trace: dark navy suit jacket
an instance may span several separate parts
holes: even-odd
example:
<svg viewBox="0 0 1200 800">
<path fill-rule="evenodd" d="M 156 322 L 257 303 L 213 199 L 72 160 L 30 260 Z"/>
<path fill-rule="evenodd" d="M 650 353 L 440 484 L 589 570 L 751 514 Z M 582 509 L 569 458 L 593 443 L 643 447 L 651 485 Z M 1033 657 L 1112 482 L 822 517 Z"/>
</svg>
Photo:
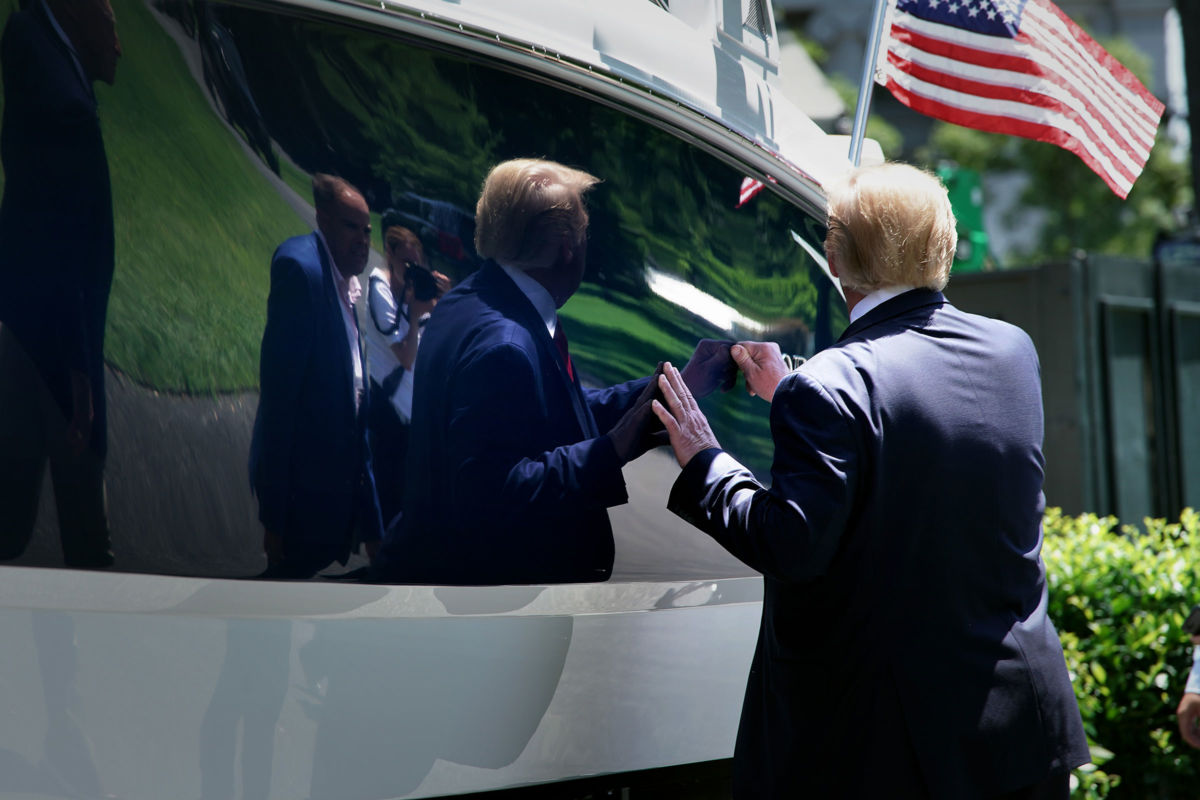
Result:
<svg viewBox="0 0 1200 800">
<path fill-rule="evenodd" d="M 399 526 L 388 533 L 383 561 L 393 579 L 414 582 L 483 584 L 600 581 L 611 576 L 615 545 L 606 509 L 628 501 L 620 462 L 610 441 L 604 435 L 632 404 L 648 380 L 644 378 L 602 390 L 584 389 L 571 380 L 542 319 L 529 300 L 498 266 L 490 262 L 441 299 L 425 330 L 414 368 L 413 418 L 406 471 L 405 510 Z"/>
<path fill-rule="evenodd" d="M 91 447 L 102 456 L 107 449 L 103 348 L 107 307 L 114 266 L 114 240 L 110 178 L 91 81 L 80 73 L 65 43 L 54 31 L 42 3 L 33 3 L 27 11 L 14 12 L 8 19 L 0 46 L 4 85 L 4 114 L 0 137 L 0 155 L 4 169 L 4 194 L 0 209 L 0 322 L 9 327 L 39 370 L 66 418 L 73 414 L 69 373 L 77 369 L 88 376 L 92 389 L 93 416 Z"/>
<path fill-rule="evenodd" d="M 1057 635 L 1047 615 L 1042 545 L 1043 419 L 1038 361 L 1028 336 L 1008 324 L 960 312 L 931 290 L 914 290 L 887 301 L 851 325 L 837 345 L 815 356 L 778 386 L 770 411 L 775 450 L 771 489 L 765 489 L 727 453 L 709 449 L 689 462 L 672 491 L 670 507 L 764 575 L 764 612 L 736 746 L 735 785 L 739 797 L 905 797 L 978 798 L 1018 788 L 1089 761 L 1086 740 Z"/>
<path fill-rule="evenodd" d="M 336 560 L 344 563 L 354 543 L 355 529 L 362 540 L 380 539 L 382 527 L 365 434 L 366 397 L 356 410 L 350 345 L 334 285 L 333 267 L 316 233 L 288 239 L 279 246 L 271 261 L 271 285 L 260 362 L 261 391 L 250 455 L 250 476 L 259 501 L 259 515 L 264 527 L 282 537 L 288 562 L 309 565 L 313 572 Z"/>
</svg>

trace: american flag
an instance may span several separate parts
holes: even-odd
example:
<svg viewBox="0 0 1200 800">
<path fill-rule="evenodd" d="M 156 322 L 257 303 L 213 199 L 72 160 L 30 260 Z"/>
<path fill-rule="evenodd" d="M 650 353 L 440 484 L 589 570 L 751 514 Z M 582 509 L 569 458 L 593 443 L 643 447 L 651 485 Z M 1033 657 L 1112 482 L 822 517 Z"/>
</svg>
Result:
<svg viewBox="0 0 1200 800">
<path fill-rule="evenodd" d="M 760 181 L 750 177 L 745 177 L 742 182 L 739 192 L 739 199 L 734 209 L 739 209 L 747 202 L 760 192 L 766 186 Z"/>
<path fill-rule="evenodd" d="M 902 103 L 926 115 L 971 128 L 1025 137 L 1055 144 L 1076 154 L 1124 199 L 1149 158 L 1164 106 L 1128 71 L 1048 0 L 892 0 L 889 32 L 885 29 L 886 58 L 877 61 L 876 78 Z"/>
</svg>

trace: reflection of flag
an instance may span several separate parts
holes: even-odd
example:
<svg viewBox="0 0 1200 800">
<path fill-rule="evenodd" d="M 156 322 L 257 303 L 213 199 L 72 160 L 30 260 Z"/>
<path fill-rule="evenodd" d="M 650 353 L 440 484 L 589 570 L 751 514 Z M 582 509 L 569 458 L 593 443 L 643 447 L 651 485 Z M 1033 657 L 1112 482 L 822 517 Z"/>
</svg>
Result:
<svg viewBox="0 0 1200 800">
<path fill-rule="evenodd" d="M 1050 142 L 1075 153 L 1121 197 L 1125 198 L 1148 158 L 1164 107 L 1136 78 L 1048 0 L 894 0 L 890 31 L 885 37 L 886 57 L 878 63 L 876 79 L 904 104 L 927 115 L 967 127 Z"/>
<path fill-rule="evenodd" d="M 764 184 L 758 180 L 747 177 L 743 179 L 740 190 L 738 202 L 734 208 L 739 208 L 755 196 L 764 188 Z"/>
</svg>

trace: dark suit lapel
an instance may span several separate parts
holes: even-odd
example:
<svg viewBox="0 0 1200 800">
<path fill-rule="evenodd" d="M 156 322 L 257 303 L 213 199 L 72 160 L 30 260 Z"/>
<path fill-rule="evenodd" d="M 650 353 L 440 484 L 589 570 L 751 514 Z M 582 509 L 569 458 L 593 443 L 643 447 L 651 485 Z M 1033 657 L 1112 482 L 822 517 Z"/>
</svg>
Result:
<svg viewBox="0 0 1200 800">
<path fill-rule="evenodd" d="M 598 428 L 584 400 L 581 389 L 569 375 L 564 362 L 540 315 L 529 299 L 504 271 L 492 261 L 487 261 L 481 269 L 480 274 L 481 279 L 495 287 L 505 300 L 506 310 L 511 311 L 510 318 L 529 331 L 539 350 L 539 357 L 556 364 L 559 377 L 570 401 L 582 435 L 587 438 L 593 438 L 598 435 Z"/>
<path fill-rule="evenodd" d="M 350 410 L 355 408 L 353 363 L 352 365 L 342 307 L 333 273 L 334 267 L 322 239 L 314 231 L 312 235 L 320 258 L 325 309 L 339 335 L 335 334 L 337 358 L 341 365 L 343 376 L 342 386 L 347 387 Z M 360 340 L 357 344 L 361 358 L 362 349 Z M 364 388 L 367 381 L 364 373 Z"/>
<path fill-rule="evenodd" d="M 49 16 L 49 11 L 40 0 L 33 3 L 31 10 L 45 30 L 45 34 L 67 64 L 68 68 L 75 77 L 84 95 L 89 98 L 94 109 L 96 102 L 94 90 L 91 82 L 82 71 L 82 66 L 68 45 L 59 34 Z"/>
<path fill-rule="evenodd" d="M 941 292 L 919 288 L 904 293 L 888 300 L 873 309 L 849 325 L 838 340 L 839 343 L 862 333 L 873 327 L 909 313 L 919 308 L 944 304 L 945 299 Z"/>
</svg>

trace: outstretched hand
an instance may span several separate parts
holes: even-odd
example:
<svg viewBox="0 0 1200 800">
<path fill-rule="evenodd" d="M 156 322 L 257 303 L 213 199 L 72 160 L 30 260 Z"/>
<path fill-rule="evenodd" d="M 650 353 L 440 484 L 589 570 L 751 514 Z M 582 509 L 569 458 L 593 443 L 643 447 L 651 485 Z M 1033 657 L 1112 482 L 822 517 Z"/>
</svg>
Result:
<svg viewBox="0 0 1200 800">
<path fill-rule="evenodd" d="M 758 395 L 770 404 L 780 381 L 787 375 L 789 370 L 784 362 L 778 345 L 773 342 L 741 342 L 731 347 L 731 357 L 746 377 L 747 392 L 752 396 Z"/>
<path fill-rule="evenodd" d="M 697 344 L 692 356 L 681 371 L 682 378 L 693 396 L 700 399 L 708 396 L 718 389 L 729 391 L 735 386 L 737 375 L 737 367 L 730 355 L 731 341 L 701 339 Z"/>
<path fill-rule="evenodd" d="M 719 445 L 704 415 L 699 408 L 693 395 L 677 369 L 668 362 L 663 366 L 663 373 L 657 380 L 665 401 L 652 400 L 652 406 L 654 413 L 666 428 L 670 444 L 681 467 L 685 466 L 699 452 Z"/>
<path fill-rule="evenodd" d="M 1184 739 L 1191 747 L 1200 749 L 1200 695 L 1192 693 L 1184 693 L 1176 711 L 1180 733 Z"/>
<path fill-rule="evenodd" d="M 622 416 L 608 433 L 610 439 L 622 464 L 628 463 L 652 448 L 666 442 L 662 439 L 663 433 L 656 421 L 652 412 L 651 403 L 658 390 L 658 380 L 662 373 L 663 365 L 660 363 L 647 384 L 628 411 Z"/>
</svg>

